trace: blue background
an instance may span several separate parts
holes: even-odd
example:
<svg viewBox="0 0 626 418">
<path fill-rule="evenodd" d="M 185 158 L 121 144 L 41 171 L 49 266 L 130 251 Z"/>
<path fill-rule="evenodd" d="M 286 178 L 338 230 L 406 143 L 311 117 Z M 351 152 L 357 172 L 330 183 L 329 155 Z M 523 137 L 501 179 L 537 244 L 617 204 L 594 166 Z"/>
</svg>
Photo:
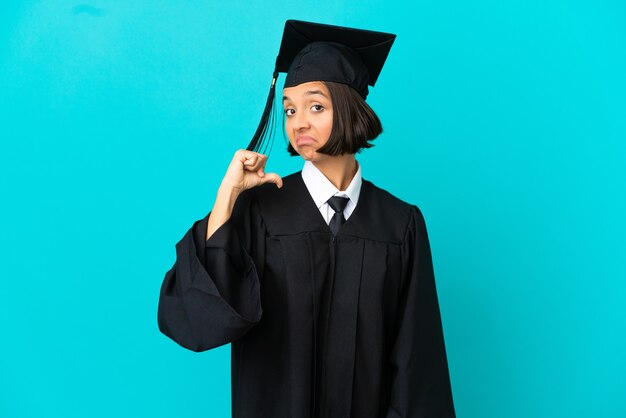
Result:
<svg viewBox="0 0 626 418">
<path fill-rule="evenodd" d="M 373 148 L 358 155 L 365 178 L 423 209 L 430 235 L 457 416 L 482 418 L 625 417 L 626 369 L 626 3 L 619 1 L 518 0 L 514 1 L 306 1 L 220 2 L 146 0 L 132 2 L 96 1 L 82 4 L 68 1 L 2 2 L 0 6 L 0 331 L 0 417 L 136 417 L 230 416 L 229 346 L 198 354 L 181 348 L 158 332 L 156 317 L 159 287 L 175 258 L 174 246 L 193 222 L 210 211 L 217 187 L 235 150 L 247 144 L 260 118 L 285 19 L 292 18 L 398 33 L 387 64 L 368 100 L 386 129 Z M 288 157 L 279 133 L 267 169 L 285 175 L 301 169 L 302 159 Z"/>
</svg>

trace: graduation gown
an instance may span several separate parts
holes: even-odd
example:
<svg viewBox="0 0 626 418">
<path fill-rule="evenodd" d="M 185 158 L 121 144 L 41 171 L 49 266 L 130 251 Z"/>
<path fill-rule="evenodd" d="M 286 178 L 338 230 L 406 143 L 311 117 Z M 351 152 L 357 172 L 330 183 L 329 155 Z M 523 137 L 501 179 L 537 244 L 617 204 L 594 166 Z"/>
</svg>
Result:
<svg viewBox="0 0 626 418">
<path fill-rule="evenodd" d="M 455 416 L 445 348 L 427 231 L 420 210 L 363 179 L 359 200 L 354 211 L 335 237 L 316 206 L 299 172 L 283 177 L 283 188 L 268 184 L 244 191 L 237 199 L 231 218 L 205 240 L 208 217 L 197 221 L 176 245 L 176 263 L 166 274 L 160 292 L 158 323 L 160 331 L 185 348 L 199 352 L 231 342 L 232 415 L 236 418 L 439 418 Z"/>
</svg>

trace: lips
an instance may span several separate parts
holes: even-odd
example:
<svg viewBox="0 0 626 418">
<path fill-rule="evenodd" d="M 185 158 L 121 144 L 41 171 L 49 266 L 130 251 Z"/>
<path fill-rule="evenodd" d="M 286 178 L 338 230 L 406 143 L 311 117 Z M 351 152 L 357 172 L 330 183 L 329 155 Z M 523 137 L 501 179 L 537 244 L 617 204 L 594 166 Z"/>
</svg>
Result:
<svg viewBox="0 0 626 418">
<path fill-rule="evenodd" d="M 304 135 L 302 135 L 296 137 L 296 145 L 300 146 L 303 145 L 310 145 L 315 143 L 316 142 L 312 137 Z"/>
</svg>

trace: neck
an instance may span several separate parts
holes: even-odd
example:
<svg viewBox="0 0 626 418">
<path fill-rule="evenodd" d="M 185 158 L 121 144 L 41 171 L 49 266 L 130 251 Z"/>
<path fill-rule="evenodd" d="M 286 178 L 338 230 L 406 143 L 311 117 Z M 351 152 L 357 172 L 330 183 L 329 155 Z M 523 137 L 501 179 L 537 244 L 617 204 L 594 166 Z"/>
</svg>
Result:
<svg viewBox="0 0 626 418">
<path fill-rule="evenodd" d="M 337 156 L 314 162 L 312 162 L 339 191 L 344 191 L 349 185 L 357 171 L 358 167 L 354 154 L 346 154 Z"/>
</svg>

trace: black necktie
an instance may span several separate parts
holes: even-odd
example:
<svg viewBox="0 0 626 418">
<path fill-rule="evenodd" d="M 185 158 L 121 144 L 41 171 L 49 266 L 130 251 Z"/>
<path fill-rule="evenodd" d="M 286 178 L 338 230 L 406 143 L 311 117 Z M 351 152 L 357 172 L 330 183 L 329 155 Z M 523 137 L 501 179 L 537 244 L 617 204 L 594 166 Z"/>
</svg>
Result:
<svg viewBox="0 0 626 418">
<path fill-rule="evenodd" d="M 336 235 L 340 227 L 344 224 L 346 220 L 343 212 L 350 198 L 336 196 L 332 196 L 327 202 L 331 208 L 336 212 L 331 219 L 329 225 L 333 235 Z"/>
</svg>

